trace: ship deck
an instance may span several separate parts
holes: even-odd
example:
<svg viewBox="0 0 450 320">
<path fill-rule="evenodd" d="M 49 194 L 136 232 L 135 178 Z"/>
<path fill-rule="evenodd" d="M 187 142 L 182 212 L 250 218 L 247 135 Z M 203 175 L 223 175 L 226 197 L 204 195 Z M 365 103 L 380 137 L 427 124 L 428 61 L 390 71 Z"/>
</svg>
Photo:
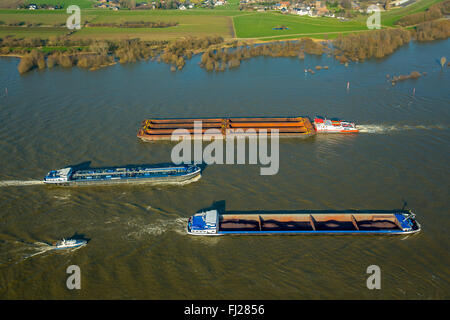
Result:
<svg viewBox="0 0 450 320">
<path fill-rule="evenodd" d="M 78 170 L 73 173 L 70 180 L 82 180 L 91 177 L 90 179 L 105 179 L 115 177 L 131 178 L 136 177 L 167 176 L 174 175 L 178 175 L 188 173 L 187 167 L 179 166 L 181 167 L 172 167 L 162 168 L 164 167 L 157 168 L 151 167 L 117 168 L 102 168 L 86 170 Z"/>
<path fill-rule="evenodd" d="M 303 214 L 279 215 L 274 214 L 270 215 L 266 214 L 258 215 L 229 215 L 225 214 L 220 216 L 219 223 L 219 232 L 223 233 L 262 232 L 364 232 L 402 232 L 403 228 L 396 214 Z"/>
</svg>

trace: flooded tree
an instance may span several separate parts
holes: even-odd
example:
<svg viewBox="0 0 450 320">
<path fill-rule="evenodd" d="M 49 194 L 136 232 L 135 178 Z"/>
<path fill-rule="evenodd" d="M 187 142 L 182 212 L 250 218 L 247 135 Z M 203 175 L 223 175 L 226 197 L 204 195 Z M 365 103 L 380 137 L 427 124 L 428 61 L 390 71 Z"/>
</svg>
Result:
<svg viewBox="0 0 450 320">
<path fill-rule="evenodd" d="M 24 55 L 24 56 L 21 60 L 18 66 L 18 70 L 21 74 L 26 72 L 36 67 L 40 69 L 44 69 L 46 65 L 45 60 L 44 54 L 35 49 L 28 54 Z"/>
<path fill-rule="evenodd" d="M 447 39 L 450 35 L 450 20 L 441 20 L 437 21 L 433 21 L 427 22 L 420 24 L 413 29 L 413 34 L 416 40 L 424 42 L 425 41 L 431 41 L 439 39 Z"/>
<path fill-rule="evenodd" d="M 241 65 L 241 61 L 261 56 L 266 57 L 297 57 L 300 59 L 304 59 L 304 53 L 322 55 L 324 51 L 323 45 L 310 39 L 300 39 L 302 40 L 294 41 L 276 42 L 267 44 L 255 45 L 249 45 L 243 42 L 240 46 L 231 49 L 227 48 L 218 49 L 214 50 L 210 50 L 204 53 L 201 58 L 200 66 L 209 71 L 215 70 L 218 71 L 223 71 L 227 68 L 235 68 Z"/>
<path fill-rule="evenodd" d="M 356 34 L 352 34 L 345 36 L 338 36 L 333 42 L 335 56 L 342 64 L 349 60 L 360 61 L 373 57 L 377 58 L 381 58 L 394 52 L 399 47 L 407 43 L 411 40 L 411 34 L 408 30 L 402 29 L 384 29 Z"/>
</svg>

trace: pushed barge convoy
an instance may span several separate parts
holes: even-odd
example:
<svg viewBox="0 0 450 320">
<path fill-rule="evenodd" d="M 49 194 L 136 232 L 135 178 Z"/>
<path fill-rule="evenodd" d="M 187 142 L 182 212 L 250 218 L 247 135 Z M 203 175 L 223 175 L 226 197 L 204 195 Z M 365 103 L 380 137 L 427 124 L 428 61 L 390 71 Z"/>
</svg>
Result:
<svg viewBox="0 0 450 320">
<path fill-rule="evenodd" d="M 356 235 L 372 234 L 373 235 L 389 235 L 412 234 L 420 231 L 420 224 L 415 220 L 415 216 L 412 212 L 372 213 L 327 213 L 275 214 L 221 214 L 216 210 L 209 210 L 211 211 L 200 212 L 190 217 L 187 226 L 187 233 L 193 235 L 203 235 L 207 236 L 226 235 L 265 235 L 269 234 L 290 235 L 295 234 L 312 235 L 316 234 L 339 235 L 347 234 Z"/>
<path fill-rule="evenodd" d="M 127 183 L 131 184 L 140 183 L 174 183 L 186 181 L 200 177 L 201 173 L 201 168 L 195 165 L 180 165 L 176 166 L 172 165 L 159 167 L 142 165 L 144 166 L 130 166 L 118 168 L 95 168 L 79 170 L 69 167 L 57 170 L 53 170 L 48 173 L 44 179 L 44 183 L 56 185 L 77 185 L 108 184 Z"/>
<path fill-rule="evenodd" d="M 271 129 L 277 129 L 280 137 L 306 137 L 315 134 L 315 128 L 309 119 L 305 117 L 287 117 L 263 118 L 225 118 L 169 119 L 148 119 L 143 121 L 137 136 L 144 141 L 163 140 L 171 140 L 171 136 L 178 136 L 189 139 L 201 139 L 212 135 L 210 129 L 215 129 L 214 137 L 220 136 L 223 138 L 237 136 L 249 136 L 257 134 L 262 130 L 269 135 L 271 134 Z M 198 122 L 202 126 L 195 127 Z"/>
</svg>

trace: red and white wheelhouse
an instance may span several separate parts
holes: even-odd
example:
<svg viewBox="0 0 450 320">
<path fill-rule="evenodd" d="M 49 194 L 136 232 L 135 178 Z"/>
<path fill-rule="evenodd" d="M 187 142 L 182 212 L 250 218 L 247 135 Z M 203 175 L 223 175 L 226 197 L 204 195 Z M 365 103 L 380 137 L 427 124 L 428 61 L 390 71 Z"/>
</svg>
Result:
<svg viewBox="0 0 450 320">
<path fill-rule="evenodd" d="M 314 125 L 316 129 L 317 132 L 332 133 L 355 133 L 359 132 L 359 129 L 357 129 L 355 124 L 350 122 L 339 120 L 332 120 L 319 116 L 317 116 L 314 120 Z"/>
</svg>

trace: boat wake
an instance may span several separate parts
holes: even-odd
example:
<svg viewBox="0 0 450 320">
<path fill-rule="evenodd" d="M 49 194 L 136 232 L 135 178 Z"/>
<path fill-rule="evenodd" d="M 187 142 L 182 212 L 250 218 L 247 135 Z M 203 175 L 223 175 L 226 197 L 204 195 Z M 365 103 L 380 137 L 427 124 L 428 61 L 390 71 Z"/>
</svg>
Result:
<svg viewBox="0 0 450 320">
<path fill-rule="evenodd" d="M 126 239 L 138 239 L 146 235 L 159 236 L 169 231 L 174 231 L 181 234 L 186 234 L 185 230 L 188 218 L 177 218 L 173 220 L 158 220 L 153 223 L 144 225 L 137 221 L 132 221 L 128 222 L 128 226 L 136 229 L 136 230 L 127 234 Z"/>
<path fill-rule="evenodd" d="M 33 248 L 36 252 L 24 256 L 23 260 L 25 260 L 32 257 L 43 254 L 44 253 L 55 249 L 55 246 L 50 245 L 46 243 L 39 242 L 35 242 L 37 243 L 34 243 L 34 248 Z"/>
<path fill-rule="evenodd" d="M 65 248 L 62 250 L 56 250 L 58 246 L 56 246 L 41 242 L 35 242 L 32 249 L 37 252 L 35 252 L 24 256 L 23 260 L 25 260 L 32 257 L 43 254 L 49 251 L 53 251 L 61 253 L 72 252 L 77 250 L 85 246 L 86 244 L 81 245 L 81 246 L 70 248 Z"/>
<path fill-rule="evenodd" d="M 172 220 L 158 220 L 153 223 L 145 225 L 136 221 L 132 221 L 128 222 L 128 226 L 135 228 L 136 230 L 126 235 L 127 240 L 137 240 L 145 236 L 160 236 L 167 232 L 175 232 L 183 236 L 187 236 L 186 228 L 189 218 L 180 217 Z M 219 242 L 221 237 L 190 237 L 190 240 L 195 241 L 199 241 L 206 245 L 217 245 Z"/>
<path fill-rule="evenodd" d="M 201 176 L 201 174 L 200 174 L 188 180 L 180 181 L 170 181 L 158 182 L 152 183 L 152 185 L 157 186 L 166 186 L 170 185 L 181 186 L 189 184 L 197 181 L 200 180 Z"/>
<path fill-rule="evenodd" d="M 369 125 L 357 125 L 357 127 L 361 133 L 373 133 L 380 134 L 397 131 L 416 130 L 444 130 L 448 128 L 443 125 L 428 125 L 430 126 L 422 125 L 373 125 L 367 124 Z"/>
<path fill-rule="evenodd" d="M 37 180 L 30 180 L 26 181 L 20 180 L 0 180 L 0 187 L 11 187 L 24 186 L 43 185 L 44 183 L 43 181 Z M 191 179 L 183 181 L 166 181 L 164 182 L 148 183 L 155 186 L 166 186 L 170 185 L 181 186 L 189 184 L 197 181 L 201 178 L 201 174 Z M 109 185 L 113 186 L 117 184 L 112 183 Z"/>
<path fill-rule="evenodd" d="M 3 180 L 5 181 L 0 181 L 0 187 L 5 187 L 24 186 L 39 185 L 44 184 L 44 182 L 39 180 L 31 180 L 27 181 L 15 180 Z"/>
</svg>

